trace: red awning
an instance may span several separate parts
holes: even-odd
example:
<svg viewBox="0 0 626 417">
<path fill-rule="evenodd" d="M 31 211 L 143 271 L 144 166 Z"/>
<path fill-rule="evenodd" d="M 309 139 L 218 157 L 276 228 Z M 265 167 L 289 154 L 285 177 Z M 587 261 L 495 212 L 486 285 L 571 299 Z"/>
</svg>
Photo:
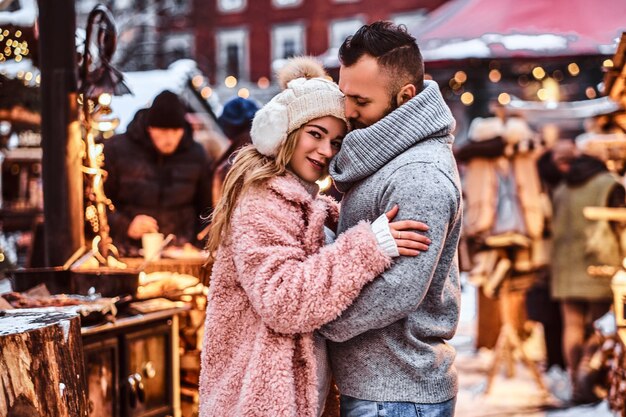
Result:
<svg viewBox="0 0 626 417">
<path fill-rule="evenodd" d="M 474 58 L 546 57 L 592 55 L 612 55 L 615 51 L 621 33 L 626 30 L 626 0 L 532 0 L 528 1 L 510 0 L 451 0 L 430 14 L 426 22 L 408 29 L 417 39 L 426 62 Z"/>
</svg>

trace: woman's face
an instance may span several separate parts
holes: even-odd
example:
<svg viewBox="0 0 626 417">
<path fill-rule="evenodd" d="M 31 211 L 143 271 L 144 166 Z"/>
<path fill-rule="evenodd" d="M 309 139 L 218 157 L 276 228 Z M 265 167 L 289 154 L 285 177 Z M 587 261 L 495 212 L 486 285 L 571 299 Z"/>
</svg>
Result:
<svg viewBox="0 0 626 417">
<path fill-rule="evenodd" d="M 310 182 L 314 182 L 328 174 L 328 165 L 332 157 L 337 154 L 341 146 L 342 140 L 346 132 L 346 124 L 341 120 L 331 116 L 325 116 L 308 122 L 299 130 L 295 151 L 288 165 L 292 171 L 305 181 Z"/>
</svg>

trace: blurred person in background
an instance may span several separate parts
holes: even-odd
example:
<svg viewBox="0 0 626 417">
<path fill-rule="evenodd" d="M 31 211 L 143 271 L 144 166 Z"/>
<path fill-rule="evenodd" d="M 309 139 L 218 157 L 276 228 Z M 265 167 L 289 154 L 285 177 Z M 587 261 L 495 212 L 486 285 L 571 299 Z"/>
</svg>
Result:
<svg viewBox="0 0 626 417">
<path fill-rule="evenodd" d="M 214 164 L 212 187 L 213 196 L 212 197 L 213 205 L 216 205 L 220 198 L 222 193 L 223 183 L 227 173 L 232 165 L 232 157 L 234 152 L 246 145 L 251 144 L 250 131 L 252 120 L 259 107 L 254 101 L 244 98 L 238 97 L 230 100 L 224 105 L 223 111 L 218 119 L 218 123 L 224 133 L 230 141 L 230 145 L 222 155 Z"/>
<path fill-rule="evenodd" d="M 613 298 L 612 291 L 610 286 L 611 276 L 591 275 L 589 267 L 606 265 L 619 268 L 623 259 L 617 226 L 607 221 L 593 221 L 584 217 L 583 212 L 584 207 L 621 207 L 625 205 L 626 194 L 623 186 L 617 176 L 609 172 L 603 161 L 587 154 L 583 154 L 569 160 L 569 169 L 563 178 L 563 183 L 554 191 L 553 200 L 554 211 L 553 220 L 553 251 L 551 267 L 552 284 L 550 295 L 560 303 L 563 325 L 563 351 L 572 386 L 572 401 L 579 403 L 594 401 L 598 399 L 584 381 L 585 374 L 580 372 L 581 362 L 584 356 L 585 344 L 593 333 L 592 323 L 609 311 Z"/>
<path fill-rule="evenodd" d="M 205 151 L 201 145 L 193 140 L 191 128 L 185 118 L 186 110 L 178 95 L 166 90 L 156 96 L 150 108 L 138 111 L 125 132 L 106 141 L 104 149 L 104 168 L 108 174 L 104 186 L 106 195 L 110 198 L 116 208 L 108 216 L 113 242 L 124 256 L 138 256 L 142 237 L 146 233 L 160 232 L 165 235 L 172 234 L 176 236 L 176 244 L 181 246 L 188 243 L 201 247 L 196 237 L 201 228 L 202 221 L 201 216 L 208 216 L 211 209 L 211 167 Z"/>
</svg>

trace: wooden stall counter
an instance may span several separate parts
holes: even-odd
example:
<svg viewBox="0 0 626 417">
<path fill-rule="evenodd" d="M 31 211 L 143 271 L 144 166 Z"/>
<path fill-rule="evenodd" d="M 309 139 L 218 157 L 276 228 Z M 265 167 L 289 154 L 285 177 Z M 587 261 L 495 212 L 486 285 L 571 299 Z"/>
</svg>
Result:
<svg viewBox="0 0 626 417">
<path fill-rule="evenodd" d="M 81 328 L 88 386 L 90 417 L 124 417 L 181 417 L 180 393 L 179 324 L 178 315 L 189 309 L 183 306 L 159 311 L 118 318 L 115 322 Z"/>
</svg>

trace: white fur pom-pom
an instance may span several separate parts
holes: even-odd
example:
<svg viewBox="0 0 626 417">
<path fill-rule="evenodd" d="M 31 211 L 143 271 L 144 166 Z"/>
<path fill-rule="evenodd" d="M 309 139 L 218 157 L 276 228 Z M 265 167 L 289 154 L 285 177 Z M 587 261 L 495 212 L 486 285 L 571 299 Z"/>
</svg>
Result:
<svg viewBox="0 0 626 417">
<path fill-rule="evenodd" d="M 252 123 L 251 132 L 250 132 L 253 145 L 262 154 L 266 156 L 276 156 L 279 147 L 286 138 L 286 133 L 288 129 L 288 114 L 287 109 L 283 104 L 279 103 L 275 100 L 272 100 L 256 113 Z"/>
<path fill-rule="evenodd" d="M 277 73 L 277 77 L 281 89 L 285 89 L 290 81 L 300 78 L 310 79 L 313 78 L 324 77 L 326 73 L 321 63 L 313 57 L 305 56 L 291 58 Z"/>
</svg>

